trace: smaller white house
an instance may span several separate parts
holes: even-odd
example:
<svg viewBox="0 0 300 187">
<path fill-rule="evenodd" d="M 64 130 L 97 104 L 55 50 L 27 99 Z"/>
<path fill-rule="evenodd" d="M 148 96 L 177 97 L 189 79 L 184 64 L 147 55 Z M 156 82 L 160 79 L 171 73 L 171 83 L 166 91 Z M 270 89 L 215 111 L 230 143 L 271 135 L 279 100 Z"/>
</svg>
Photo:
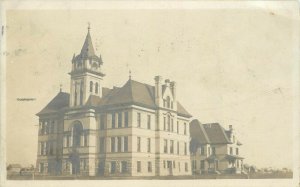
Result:
<svg viewBox="0 0 300 187">
<path fill-rule="evenodd" d="M 193 174 L 200 174 L 213 173 L 217 174 L 222 173 L 228 173 L 232 174 L 241 173 L 243 170 L 243 157 L 241 157 L 240 149 L 242 144 L 237 138 L 232 125 L 229 125 L 229 129 L 226 130 L 218 123 L 202 124 L 196 119 L 190 122 L 190 133 L 191 137 L 190 148 Z"/>
</svg>

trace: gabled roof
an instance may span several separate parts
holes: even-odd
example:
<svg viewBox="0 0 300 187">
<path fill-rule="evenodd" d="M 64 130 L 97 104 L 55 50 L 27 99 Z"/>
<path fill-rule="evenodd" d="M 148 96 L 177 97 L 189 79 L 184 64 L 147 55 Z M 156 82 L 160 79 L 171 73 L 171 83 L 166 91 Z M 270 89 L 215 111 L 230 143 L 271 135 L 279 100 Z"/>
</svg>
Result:
<svg viewBox="0 0 300 187">
<path fill-rule="evenodd" d="M 190 126 L 190 132 L 191 138 L 194 140 L 190 143 L 199 144 L 229 144 L 231 143 L 227 134 L 225 130 L 219 123 L 203 124 L 200 123 L 199 120 L 195 119 L 191 121 Z"/>
<path fill-rule="evenodd" d="M 199 120 L 195 119 L 190 122 L 190 134 L 192 138 L 197 142 L 194 143 L 201 144 L 206 144 L 210 143 L 210 142 L 206 134 L 204 129 Z"/>
<path fill-rule="evenodd" d="M 209 124 L 203 124 L 203 126 L 211 144 L 227 143 L 231 143 L 225 132 L 225 129 L 218 123 L 211 123 Z"/>
<path fill-rule="evenodd" d="M 103 98 L 98 97 L 100 96 L 90 95 L 85 105 L 90 106 L 104 108 L 109 106 L 124 105 L 122 106 L 129 105 L 136 105 L 153 109 L 157 109 L 157 105 L 155 104 L 154 87 L 150 85 L 138 82 L 130 79 L 126 82 L 124 86 L 120 88 L 116 87 L 112 89 L 106 88 L 102 88 Z M 69 102 L 69 94 L 60 92 L 38 115 L 43 114 L 47 112 L 57 112 L 60 108 L 67 107 Z M 178 101 L 177 106 L 177 111 L 178 115 L 186 117 L 192 117 Z"/>
<path fill-rule="evenodd" d="M 37 114 L 38 116 L 41 115 L 45 114 L 54 113 L 60 110 L 61 109 L 69 106 L 69 94 L 64 92 L 59 92 L 41 111 Z"/>
</svg>

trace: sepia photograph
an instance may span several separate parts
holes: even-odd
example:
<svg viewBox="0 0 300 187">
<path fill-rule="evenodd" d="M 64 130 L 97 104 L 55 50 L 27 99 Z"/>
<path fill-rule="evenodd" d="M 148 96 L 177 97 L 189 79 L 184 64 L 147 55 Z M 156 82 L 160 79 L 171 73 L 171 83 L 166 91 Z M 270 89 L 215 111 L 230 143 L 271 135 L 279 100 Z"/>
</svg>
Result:
<svg viewBox="0 0 300 187">
<path fill-rule="evenodd" d="M 18 5 L 11 3 L 2 3 L 1 80 L 1 151 L 1 186 L 29 186 L 60 186 L 59 180 L 66 186 L 132 185 L 223 186 L 299 186 L 299 85 L 299 9 L 297 1 L 222 2 L 218 1 L 182 2 L 173 1 L 113 2 L 82 2 L 66 3 L 59 1 L 55 3 L 22 3 Z"/>
</svg>

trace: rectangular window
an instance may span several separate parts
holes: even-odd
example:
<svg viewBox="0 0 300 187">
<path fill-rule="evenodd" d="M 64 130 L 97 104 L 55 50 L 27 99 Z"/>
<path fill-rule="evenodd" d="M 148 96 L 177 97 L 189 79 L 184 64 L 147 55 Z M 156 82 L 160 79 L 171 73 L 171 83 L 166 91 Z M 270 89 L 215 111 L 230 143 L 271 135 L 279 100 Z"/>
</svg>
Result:
<svg viewBox="0 0 300 187">
<path fill-rule="evenodd" d="M 188 163 L 185 163 L 185 171 L 188 172 Z"/>
<path fill-rule="evenodd" d="M 236 148 L 236 155 L 239 155 L 239 150 L 240 149 Z"/>
<path fill-rule="evenodd" d="M 176 165 L 174 160 L 173 163 L 173 168 L 176 168 Z"/>
<path fill-rule="evenodd" d="M 111 152 L 115 152 L 115 137 L 111 137 Z"/>
<path fill-rule="evenodd" d="M 179 146 L 179 142 L 177 142 L 177 153 L 179 156 L 179 150 L 180 152 Z"/>
<path fill-rule="evenodd" d="M 215 155 L 216 155 L 216 148 L 214 147 L 212 147 L 212 154 Z"/>
<path fill-rule="evenodd" d="M 53 155 L 54 146 L 54 142 L 49 142 L 49 154 L 52 155 Z"/>
<path fill-rule="evenodd" d="M 148 162 L 148 172 L 152 172 L 152 162 Z"/>
<path fill-rule="evenodd" d="M 104 128 L 105 119 L 105 115 L 103 113 L 100 117 L 100 130 L 103 130 Z"/>
<path fill-rule="evenodd" d="M 51 133 L 54 133 L 54 130 L 55 124 L 53 120 L 51 123 Z"/>
<path fill-rule="evenodd" d="M 164 159 L 163 163 L 163 167 L 166 168 L 166 161 Z"/>
<path fill-rule="evenodd" d="M 200 165 L 201 170 L 204 170 L 205 168 L 205 160 L 201 160 Z"/>
<path fill-rule="evenodd" d="M 112 113 L 112 128 L 115 128 L 115 113 Z"/>
<path fill-rule="evenodd" d="M 187 143 L 185 141 L 184 146 L 184 154 L 187 155 Z"/>
<path fill-rule="evenodd" d="M 177 132 L 179 135 L 179 121 L 177 121 Z"/>
<path fill-rule="evenodd" d="M 171 132 L 174 132 L 174 129 L 173 118 L 171 120 Z"/>
<path fill-rule="evenodd" d="M 44 163 L 40 163 L 39 165 L 39 169 L 40 173 L 44 173 Z"/>
<path fill-rule="evenodd" d="M 66 147 L 69 147 L 70 145 L 69 138 L 70 140 L 69 136 L 66 136 Z"/>
<path fill-rule="evenodd" d="M 170 116 L 168 116 L 168 117 L 167 121 L 168 119 L 167 124 L 168 122 L 167 130 L 170 131 Z"/>
<path fill-rule="evenodd" d="M 196 165 L 196 160 L 193 160 L 192 163 L 192 168 L 195 172 L 196 168 L 197 170 Z"/>
<path fill-rule="evenodd" d="M 147 140 L 147 152 L 150 153 L 151 151 L 151 139 L 149 137 Z"/>
<path fill-rule="evenodd" d="M 141 138 L 139 137 L 137 137 L 137 152 L 141 152 Z"/>
<path fill-rule="evenodd" d="M 87 133 L 84 133 L 84 146 L 88 146 L 88 137 Z"/>
<path fill-rule="evenodd" d="M 122 126 L 122 114 L 120 111 L 118 114 L 118 128 L 121 128 Z"/>
<path fill-rule="evenodd" d="M 128 119 L 128 112 L 125 112 L 125 127 L 128 127 L 128 122 L 129 124 Z"/>
<path fill-rule="evenodd" d="M 163 129 L 165 132 L 166 128 L 166 117 L 164 117 L 164 127 Z"/>
<path fill-rule="evenodd" d="M 181 170 L 181 166 L 180 168 L 181 165 L 179 161 L 178 163 L 178 167 L 179 173 Z"/>
<path fill-rule="evenodd" d="M 128 136 L 124 137 L 124 152 L 128 152 L 128 137 L 126 137 Z"/>
<path fill-rule="evenodd" d="M 117 162 L 113 161 L 111 163 L 111 172 L 113 175 L 116 171 L 116 163 Z"/>
<path fill-rule="evenodd" d="M 117 137 L 117 139 L 118 143 L 117 141 L 118 149 L 117 147 L 118 152 L 121 152 L 121 148 L 122 142 L 121 137 Z"/>
<path fill-rule="evenodd" d="M 170 154 L 173 154 L 174 152 L 174 141 L 172 140 L 170 140 Z"/>
<path fill-rule="evenodd" d="M 184 124 L 184 135 L 188 134 L 187 133 L 187 126 L 185 122 Z"/>
<path fill-rule="evenodd" d="M 43 155 L 46 155 L 47 153 L 47 142 L 43 142 L 44 146 L 43 144 Z"/>
<path fill-rule="evenodd" d="M 234 148 L 230 147 L 230 155 L 233 155 L 233 149 Z"/>
<path fill-rule="evenodd" d="M 137 126 L 140 127 L 141 127 L 141 113 L 137 113 Z"/>
<path fill-rule="evenodd" d="M 149 115 L 147 115 L 147 128 L 150 129 L 151 129 L 151 116 Z"/>
<path fill-rule="evenodd" d="M 200 149 L 200 154 L 203 155 L 205 154 L 205 150 L 204 146 L 201 146 Z"/>
<path fill-rule="evenodd" d="M 127 162 L 126 161 L 122 161 L 121 164 L 121 171 L 122 173 L 126 173 L 127 171 L 127 167 L 128 169 L 127 164 Z"/>
<path fill-rule="evenodd" d="M 105 151 L 104 147 L 105 143 L 104 142 L 105 140 L 102 136 L 100 139 L 100 144 L 99 142 L 100 147 L 100 151 L 99 149 L 100 153 L 104 153 L 104 149 Z"/>
<path fill-rule="evenodd" d="M 137 172 L 141 172 L 141 161 L 137 161 Z"/>
<path fill-rule="evenodd" d="M 167 141 L 165 138 L 164 143 L 164 153 L 167 153 L 168 148 Z"/>
</svg>

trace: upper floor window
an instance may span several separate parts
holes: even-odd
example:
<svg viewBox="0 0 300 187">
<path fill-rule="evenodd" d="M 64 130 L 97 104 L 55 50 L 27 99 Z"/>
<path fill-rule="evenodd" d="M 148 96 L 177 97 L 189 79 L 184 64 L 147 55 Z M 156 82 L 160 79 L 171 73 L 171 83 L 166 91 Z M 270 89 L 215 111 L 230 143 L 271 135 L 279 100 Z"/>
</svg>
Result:
<svg viewBox="0 0 300 187">
<path fill-rule="evenodd" d="M 111 137 L 111 152 L 115 152 L 115 137 Z"/>
<path fill-rule="evenodd" d="M 128 112 L 125 112 L 125 127 L 128 127 Z"/>
<path fill-rule="evenodd" d="M 170 140 L 170 153 L 173 154 L 174 152 L 174 141 L 172 140 Z"/>
<path fill-rule="evenodd" d="M 115 113 L 112 113 L 112 128 L 115 128 Z"/>
<path fill-rule="evenodd" d="M 100 117 L 100 129 L 103 130 L 105 125 L 105 116 L 103 113 Z"/>
<path fill-rule="evenodd" d="M 140 127 L 141 127 L 141 113 L 137 113 L 137 126 Z"/>
<path fill-rule="evenodd" d="M 98 94 L 98 88 L 99 90 L 98 84 L 99 83 L 95 83 L 95 93 Z"/>
<path fill-rule="evenodd" d="M 141 150 L 141 138 L 139 137 L 137 137 L 137 152 L 140 152 Z"/>
<path fill-rule="evenodd" d="M 164 153 L 167 153 L 168 145 L 167 144 L 167 140 L 165 138 L 164 143 Z"/>
<path fill-rule="evenodd" d="M 230 147 L 230 155 L 233 155 L 233 149 L 234 148 Z"/>
<path fill-rule="evenodd" d="M 151 129 L 151 116 L 149 115 L 147 115 L 147 128 L 150 129 Z"/>
<path fill-rule="evenodd" d="M 212 147 L 212 154 L 215 155 L 216 155 L 216 148 L 214 147 Z"/>
<path fill-rule="evenodd" d="M 177 121 L 177 132 L 179 135 L 179 121 Z"/>
<path fill-rule="evenodd" d="M 239 155 L 239 148 L 236 148 L 236 155 Z"/>
<path fill-rule="evenodd" d="M 164 126 L 163 130 L 166 130 L 166 117 L 164 117 Z"/>
<path fill-rule="evenodd" d="M 184 124 L 184 135 L 188 134 L 187 133 L 187 126 L 185 122 Z"/>
<path fill-rule="evenodd" d="M 122 127 L 122 113 L 120 111 L 118 114 L 118 126 L 119 128 Z"/>
<path fill-rule="evenodd" d="M 150 154 L 151 150 L 151 139 L 149 137 L 147 140 L 147 152 L 149 152 Z"/>
<path fill-rule="evenodd" d="M 126 137 L 128 136 L 124 137 L 124 152 L 128 152 L 128 137 Z"/>
<path fill-rule="evenodd" d="M 205 154 L 205 150 L 204 146 L 201 146 L 200 149 L 200 154 L 203 155 Z"/>
<path fill-rule="evenodd" d="M 184 146 L 184 155 L 187 155 L 187 143 L 185 141 Z"/>
<path fill-rule="evenodd" d="M 168 128 L 167 126 L 168 129 L 166 130 L 170 131 L 170 116 L 168 115 L 167 121 L 168 119 L 167 124 L 168 122 Z"/>
<path fill-rule="evenodd" d="M 90 81 L 90 92 L 93 92 L 93 83 L 94 82 Z"/>
</svg>

